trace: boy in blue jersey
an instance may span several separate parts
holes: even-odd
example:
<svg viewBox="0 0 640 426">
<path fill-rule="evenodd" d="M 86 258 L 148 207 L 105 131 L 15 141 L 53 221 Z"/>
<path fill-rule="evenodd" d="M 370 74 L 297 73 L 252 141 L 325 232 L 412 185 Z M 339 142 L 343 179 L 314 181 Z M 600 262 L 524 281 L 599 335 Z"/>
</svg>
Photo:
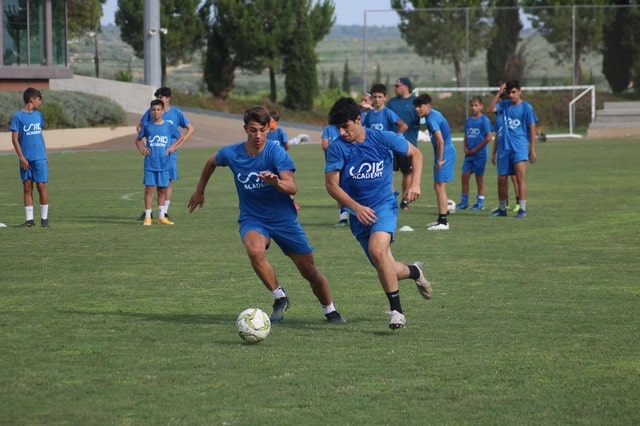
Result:
<svg viewBox="0 0 640 426">
<path fill-rule="evenodd" d="M 143 225 L 148 226 L 152 224 L 151 212 L 152 207 L 153 189 L 157 188 L 158 224 L 169 225 L 174 225 L 166 216 L 166 208 L 165 201 L 167 190 L 170 184 L 172 164 L 171 156 L 184 142 L 185 138 L 174 125 L 163 118 L 164 104 L 162 100 L 156 99 L 151 102 L 150 111 L 154 121 L 143 125 L 136 139 L 135 143 L 140 153 L 145 156 L 144 167 L 144 179 L 145 191 L 144 195 L 145 213 Z"/>
<path fill-rule="evenodd" d="M 477 187 L 477 202 L 472 206 L 472 210 L 484 210 L 484 175 L 488 154 L 488 144 L 492 138 L 492 128 L 491 123 L 487 116 L 482 113 L 483 105 L 481 96 L 475 96 L 470 99 L 469 104 L 471 111 L 471 116 L 466 120 L 463 147 L 465 155 L 462 167 L 462 189 L 461 200 L 457 207 L 459 209 L 467 209 L 469 206 L 469 183 L 471 174 L 475 174 Z"/>
<path fill-rule="evenodd" d="M 280 116 L 277 110 L 273 110 L 269 111 L 271 118 L 269 129 L 268 139 L 272 141 L 278 145 L 286 151 L 288 151 L 289 147 L 289 143 L 288 136 L 285 130 L 277 126 L 280 120 Z"/>
<path fill-rule="evenodd" d="M 291 196 L 298 192 L 294 176 L 295 166 L 287 152 L 267 140 L 270 120 L 269 112 L 263 107 L 258 106 L 246 110 L 244 114 L 244 129 L 247 135 L 247 141 L 221 148 L 215 155 L 209 158 L 205 164 L 195 191 L 187 204 L 190 214 L 197 207 L 202 208 L 205 199 L 204 194 L 208 182 L 217 167 L 229 167 L 233 174 L 239 201 L 240 214 L 238 220 L 240 227 L 240 235 L 253 269 L 264 285 L 272 294 L 274 301 L 271 321 L 282 321 L 290 301 L 278 280 L 274 269 L 266 257 L 266 252 L 272 239 L 293 262 L 304 279 L 310 283 L 313 293 L 320 302 L 327 321 L 340 324 L 345 322 L 334 306 L 327 279 L 318 269 L 314 261 L 313 250 L 300 223 Z"/>
<path fill-rule="evenodd" d="M 527 161 L 534 163 L 537 158 L 535 153 L 536 135 L 536 124 L 538 120 L 532 106 L 521 98 L 521 86 L 517 80 L 509 80 L 501 86 L 487 108 L 489 112 L 496 112 L 497 120 L 501 120 L 500 127 L 502 132 L 498 142 L 503 142 L 496 145 L 496 160 L 498 176 L 498 189 L 499 207 L 493 212 L 491 216 L 507 216 L 508 178 L 509 174 L 515 174 L 517 183 L 520 208 L 517 213 L 517 218 L 526 218 L 527 190 L 526 177 Z M 503 94 L 508 95 L 508 100 L 499 101 Z"/>
<path fill-rule="evenodd" d="M 326 153 L 329 146 L 335 139 L 339 137 L 339 133 L 337 127 L 330 125 L 325 126 L 321 135 L 321 140 L 322 148 L 324 152 L 326 161 Z M 340 227 L 345 227 L 348 223 L 348 213 L 344 207 L 338 203 L 339 221 L 333 226 Z M 359 106 L 363 105 L 361 103 Z"/>
<path fill-rule="evenodd" d="M 413 100 L 416 96 L 412 94 L 413 86 L 409 78 L 403 77 L 395 81 L 394 88 L 396 96 L 390 99 L 387 103 L 387 107 L 398 115 L 399 118 L 407 125 L 407 129 L 402 135 L 413 145 L 417 146 L 420 121 L 413 105 Z M 402 192 L 404 193 L 408 187 L 410 180 L 412 166 L 411 161 L 400 155 L 394 156 L 394 171 L 401 171 L 403 176 L 402 183 Z M 404 199 L 399 206 L 404 210 L 408 210 L 408 203 Z"/>
<path fill-rule="evenodd" d="M 9 128 L 13 145 L 19 160 L 20 177 L 23 184 L 23 197 L 26 218 L 25 222 L 17 227 L 35 227 L 34 216 L 33 183 L 35 182 L 39 197 L 41 213 L 41 227 L 48 227 L 48 207 L 49 200 L 47 187 L 48 177 L 48 159 L 44 139 L 42 132 L 45 126 L 44 118 L 38 109 L 42 101 L 42 95 L 39 90 L 29 87 L 23 93 L 24 107 L 15 113 L 11 121 Z"/>
<path fill-rule="evenodd" d="M 448 123 L 444 116 L 438 111 L 432 108 L 431 104 L 432 100 L 428 94 L 423 94 L 413 99 L 414 106 L 419 117 L 424 117 L 427 128 L 429 132 L 434 152 L 434 164 L 433 168 L 434 184 L 434 189 L 437 197 L 438 213 L 438 221 L 427 224 L 427 230 L 449 230 L 449 225 L 447 217 L 448 213 L 448 198 L 446 190 L 446 182 L 453 181 L 456 157 L 456 151 L 452 142 L 450 128 Z"/>
<path fill-rule="evenodd" d="M 397 114 L 385 106 L 387 98 L 387 92 L 385 84 L 374 84 L 371 89 L 371 95 L 372 109 L 367 113 L 362 121 L 364 127 L 395 132 L 402 135 L 407 129 L 407 125 L 400 119 Z"/>
<path fill-rule="evenodd" d="M 184 113 L 179 108 L 170 106 L 172 92 L 169 87 L 160 87 L 155 93 L 156 98 L 162 101 L 164 105 L 163 119 L 172 124 L 179 129 L 185 129 L 183 144 L 191 137 L 194 132 L 194 127 L 189 121 Z M 172 194 L 172 188 L 171 184 L 174 180 L 178 180 L 178 176 L 177 159 L 178 155 L 176 151 L 171 156 L 170 183 L 166 190 L 165 209 L 166 218 L 169 218 L 168 211 L 170 206 L 170 202 Z M 153 118 L 150 110 L 147 110 L 136 127 L 139 133 L 144 123 L 152 122 Z M 144 212 L 139 216 L 139 220 L 144 220 Z"/>
<path fill-rule="evenodd" d="M 341 98 L 333 106 L 329 114 L 329 123 L 337 127 L 340 134 L 328 147 L 325 170 L 325 183 L 328 193 L 348 210 L 350 228 L 371 263 L 376 269 L 379 280 L 388 298 L 391 316 L 389 326 L 393 330 L 404 327 L 406 321 L 401 305 L 398 281 L 409 278 L 413 279 L 423 297 L 430 300 L 432 294 L 431 286 L 424 276 L 421 261 L 408 265 L 395 260 L 391 252 L 391 248 L 397 224 L 398 205 L 392 186 L 394 153 L 402 154 L 414 160 L 411 184 L 403 196 L 409 202 L 415 201 L 420 195 L 420 183 L 422 168 L 422 153 L 400 135 L 363 127 L 360 108 L 352 98 Z"/>
</svg>

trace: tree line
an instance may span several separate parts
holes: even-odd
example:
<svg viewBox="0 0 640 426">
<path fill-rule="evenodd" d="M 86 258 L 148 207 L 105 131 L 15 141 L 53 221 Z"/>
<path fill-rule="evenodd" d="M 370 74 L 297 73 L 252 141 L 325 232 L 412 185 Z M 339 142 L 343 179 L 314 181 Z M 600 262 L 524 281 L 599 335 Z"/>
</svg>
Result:
<svg viewBox="0 0 640 426">
<path fill-rule="evenodd" d="M 635 0 L 581 0 L 579 7 L 576 0 L 560 2 L 552 0 L 467 0 L 456 2 L 442 0 L 389 0 L 401 19 L 398 28 L 403 39 L 418 55 L 431 59 L 439 59 L 451 64 L 458 86 L 463 86 L 462 65 L 482 52 L 486 54 L 488 85 L 493 86 L 512 78 L 526 82 L 527 59 L 521 10 L 525 13 L 532 25 L 554 48 L 548 53 L 559 63 L 571 63 L 576 84 L 580 84 L 582 56 L 595 51 L 603 55 L 603 73 L 614 93 L 620 93 L 632 85 L 639 91 L 640 85 L 640 46 L 634 41 L 640 39 L 640 26 L 634 25 L 640 14 Z M 285 74 L 285 93 L 283 105 L 307 111 L 313 107 L 313 99 L 319 93 L 315 48 L 329 33 L 335 21 L 335 3 L 331 0 L 204 0 L 160 0 L 161 26 L 169 30 L 162 38 L 162 82 L 166 83 L 166 67 L 190 62 L 194 52 L 206 48 L 203 61 L 204 81 L 209 91 L 216 97 L 227 98 L 234 87 L 236 70 L 258 73 L 268 69 L 270 86 L 270 101 L 278 101 L 276 75 Z M 132 46 L 136 55 L 143 59 L 144 50 L 143 11 L 139 0 L 119 0 L 115 20 L 120 29 L 122 40 Z M 86 32 L 98 30 L 104 0 L 68 0 L 70 36 L 82 35 Z"/>
</svg>

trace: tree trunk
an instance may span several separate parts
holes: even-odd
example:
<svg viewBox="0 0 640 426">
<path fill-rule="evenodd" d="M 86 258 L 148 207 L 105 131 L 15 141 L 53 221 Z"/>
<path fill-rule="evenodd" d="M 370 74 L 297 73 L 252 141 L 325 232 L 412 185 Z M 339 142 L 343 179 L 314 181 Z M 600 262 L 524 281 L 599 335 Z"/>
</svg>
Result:
<svg viewBox="0 0 640 426">
<path fill-rule="evenodd" d="M 270 93 L 270 100 L 272 103 L 276 103 L 277 99 L 276 77 L 274 68 L 271 66 L 269 66 L 269 71 Z"/>
</svg>

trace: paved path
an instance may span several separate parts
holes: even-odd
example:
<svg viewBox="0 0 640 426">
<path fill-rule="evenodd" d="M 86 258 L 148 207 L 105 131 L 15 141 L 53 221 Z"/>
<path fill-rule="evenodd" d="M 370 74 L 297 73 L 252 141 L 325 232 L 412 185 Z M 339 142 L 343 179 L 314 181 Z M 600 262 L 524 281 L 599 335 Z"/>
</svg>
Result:
<svg viewBox="0 0 640 426">
<path fill-rule="evenodd" d="M 242 117 L 238 115 L 183 108 L 183 110 L 195 128 L 195 132 L 182 149 L 192 147 L 218 147 L 238 142 L 245 139 Z M 108 129 L 95 128 L 91 129 L 91 133 L 99 135 L 102 131 L 107 139 L 100 142 L 86 145 L 81 144 L 81 139 L 75 146 L 73 140 L 65 139 L 64 146 L 56 146 L 47 139 L 47 130 L 44 134 L 48 145 L 47 149 L 52 152 L 66 150 L 82 151 L 91 150 L 106 150 L 135 149 L 135 126 L 140 118 L 138 114 L 127 113 L 127 125 L 132 127 L 129 135 L 112 138 L 108 138 L 113 132 Z M 304 133 L 310 137 L 312 143 L 320 143 L 321 137 L 321 131 L 320 127 L 293 123 L 281 122 L 281 127 L 287 132 L 289 139 Z M 14 152 L 10 139 L 10 133 L 5 133 L 0 146 L 0 152 Z"/>
</svg>

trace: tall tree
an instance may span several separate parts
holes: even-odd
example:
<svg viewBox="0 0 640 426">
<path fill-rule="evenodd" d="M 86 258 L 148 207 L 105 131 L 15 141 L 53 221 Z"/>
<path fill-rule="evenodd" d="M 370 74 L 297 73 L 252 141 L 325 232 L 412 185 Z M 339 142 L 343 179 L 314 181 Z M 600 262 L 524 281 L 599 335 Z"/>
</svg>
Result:
<svg viewBox="0 0 640 426">
<path fill-rule="evenodd" d="M 631 81 L 634 59 L 639 57 L 637 49 L 633 44 L 633 30 L 635 19 L 633 11 L 629 8 L 616 8 L 610 11 L 611 16 L 607 21 L 603 29 L 603 48 L 602 46 L 603 59 L 602 63 L 603 69 L 603 73 L 614 93 L 622 93 L 629 85 Z M 630 5 L 630 0 L 614 0 L 615 5 Z"/>
<path fill-rule="evenodd" d="M 285 76 L 285 87 L 286 95 L 283 104 L 291 109 L 309 110 L 313 109 L 313 99 L 318 92 L 317 81 L 317 57 L 315 53 L 314 32 L 310 23 L 309 8 L 311 0 L 290 0 L 295 12 L 295 23 L 297 30 L 295 35 L 285 47 L 283 69 Z"/>
<path fill-rule="evenodd" d="M 68 29 L 70 37 L 85 37 L 87 32 L 98 32 L 100 28 L 100 20 L 103 15 L 102 7 L 108 0 L 67 0 L 68 18 Z"/>
<path fill-rule="evenodd" d="M 190 62 L 193 54 L 204 45 L 209 17 L 210 4 L 207 0 L 200 6 L 200 0 L 160 0 L 160 26 L 168 30 L 167 34 L 161 36 L 161 50 L 162 84 L 166 85 L 166 66 Z M 144 11 L 139 0 L 118 0 L 118 9 L 115 15 L 115 22 L 120 27 L 122 40 L 132 47 L 139 58 L 144 58 Z"/>
<path fill-rule="evenodd" d="M 342 91 L 348 94 L 351 92 L 350 71 L 349 67 L 348 60 L 345 60 L 343 71 L 342 84 Z"/>
<path fill-rule="evenodd" d="M 467 45 L 467 39 L 465 31 L 467 24 L 467 11 L 469 20 L 469 59 L 473 58 L 477 52 L 485 47 L 485 36 L 488 30 L 487 20 L 485 18 L 486 11 L 482 8 L 483 0 L 465 0 L 454 2 L 443 0 L 391 0 L 391 5 L 397 12 L 400 18 L 400 23 L 398 27 L 404 40 L 411 46 L 418 55 L 449 62 L 453 64 L 456 83 L 459 88 L 463 85 L 462 72 L 462 64 L 465 60 L 465 53 Z"/>
<path fill-rule="evenodd" d="M 522 69 L 523 55 L 519 54 L 518 48 L 518 44 L 520 40 L 520 32 L 523 27 L 519 14 L 518 0 L 494 0 L 492 4 L 495 7 L 492 12 L 493 18 L 491 28 L 488 34 L 489 41 L 486 56 L 486 65 L 488 81 L 489 86 L 499 86 L 502 82 L 512 79 L 523 80 Z"/>
<path fill-rule="evenodd" d="M 572 65 L 576 84 L 580 84 L 581 74 L 581 60 L 585 54 L 599 50 L 602 42 L 602 31 L 606 15 L 606 7 L 588 7 L 589 6 L 605 6 L 610 2 L 607 0 L 523 0 L 522 5 L 527 6 L 537 6 L 532 8 L 525 8 L 525 12 L 531 16 L 532 25 L 555 49 L 549 54 L 560 64 L 570 62 L 573 55 L 573 43 L 575 43 L 575 57 Z M 573 21 L 575 11 L 575 39 L 573 35 Z M 587 7 L 574 6 L 582 5 Z"/>
</svg>

